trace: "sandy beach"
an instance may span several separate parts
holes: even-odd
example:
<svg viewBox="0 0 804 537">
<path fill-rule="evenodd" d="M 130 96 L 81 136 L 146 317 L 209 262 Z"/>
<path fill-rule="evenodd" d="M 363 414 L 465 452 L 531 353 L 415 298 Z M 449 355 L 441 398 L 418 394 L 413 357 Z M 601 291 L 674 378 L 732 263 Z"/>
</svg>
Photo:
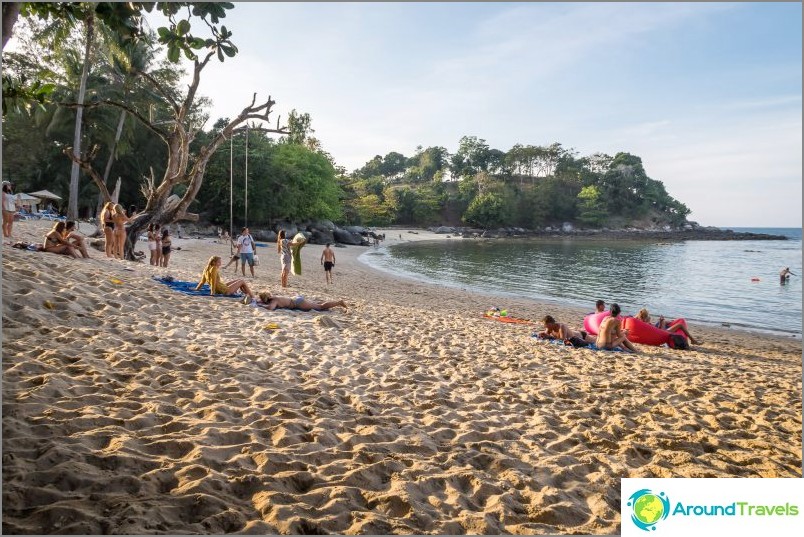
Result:
<svg viewBox="0 0 804 537">
<path fill-rule="evenodd" d="M 537 327 L 502 323 L 482 318 L 490 299 L 451 288 L 424 285 L 373 270 L 357 260 L 368 247 L 335 248 L 334 285 L 326 285 L 317 244 L 303 247 L 303 275 L 291 277 L 287 294 L 322 299 L 345 299 L 350 307 L 319 313 L 255 308 L 231 299 L 183 295 L 152 279 L 155 275 L 196 282 L 210 255 L 229 256 L 229 246 L 212 239 L 175 239 L 170 268 L 110 259 L 93 249 L 89 261 L 2 246 L 3 468 L 3 533 L 51 534 L 308 533 L 373 534 L 619 534 L 620 477 L 802 477 L 802 341 L 691 325 L 705 343 L 688 351 L 639 345 L 640 356 L 563 347 L 530 337 Z M 514 315 L 537 320 L 547 313 L 578 327 L 585 311 L 524 300 L 499 300 Z M 261 262 L 249 284 L 279 294 L 279 257 L 271 245 L 257 249 Z M 15 222 L 14 239 L 40 242 L 50 222 Z M 443 235 L 387 229 L 388 242 L 447 239 Z"/>
</svg>

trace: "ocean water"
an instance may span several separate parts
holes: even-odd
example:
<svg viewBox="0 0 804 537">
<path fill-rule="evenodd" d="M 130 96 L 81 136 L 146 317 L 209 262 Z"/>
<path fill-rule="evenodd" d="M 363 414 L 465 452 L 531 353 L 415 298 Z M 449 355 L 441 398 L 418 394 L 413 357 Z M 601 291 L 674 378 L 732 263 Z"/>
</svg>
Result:
<svg viewBox="0 0 804 537">
<path fill-rule="evenodd" d="M 360 257 L 361 261 L 378 269 L 421 281 L 499 296 L 515 296 L 592 309 L 597 299 L 619 303 L 625 314 L 634 314 L 643 307 L 669 318 L 683 317 L 694 323 L 768 332 L 789 337 L 802 337 L 802 230 L 798 228 L 726 228 L 738 231 L 786 235 L 790 240 L 770 241 L 690 241 L 678 242 L 640 241 L 592 241 L 580 239 L 500 240 L 469 240 L 457 238 L 444 241 L 395 244 L 368 251 Z M 780 285 L 779 270 L 788 266 L 794 274 L 786 285 Z"/>
</svg>

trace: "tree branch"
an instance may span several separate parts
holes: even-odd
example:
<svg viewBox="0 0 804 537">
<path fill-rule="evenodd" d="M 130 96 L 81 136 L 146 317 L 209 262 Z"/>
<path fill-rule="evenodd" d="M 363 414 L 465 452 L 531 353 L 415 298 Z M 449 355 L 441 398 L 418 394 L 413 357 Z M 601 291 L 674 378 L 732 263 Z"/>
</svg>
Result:
<svg viewBox="0 0 804 537">
<path fill-rule="evenodd" d="M 154 125 L 137 111 L 127 105 L 109 100 L 103 100 L 95 102 L 81 105 L 77 103 L 57 103 L 60 105 L 69 108 L 75 108 L 82 106 L 86 109 L 91 108 L 95 108 L 105 104 L 124 110 L 140 121 L 144 126 L 158 136 L 162 140 L 167 144 L 168 138 L 168 134 Z"/>
<path fill-rule="evenodd" d="M 67 156 L 89 175 L 99 189 L 106 203 L 107 202 L 111 201 L 111 196 L 103 179 L 97 172 L 92 165 L 92 161 L 97 155 L 100 146 L 95 144 L 85 158 L 80 158 L 73 154 L 73 147 L 68 147 L 63 150 L 63 153 Z"/>
</svg>

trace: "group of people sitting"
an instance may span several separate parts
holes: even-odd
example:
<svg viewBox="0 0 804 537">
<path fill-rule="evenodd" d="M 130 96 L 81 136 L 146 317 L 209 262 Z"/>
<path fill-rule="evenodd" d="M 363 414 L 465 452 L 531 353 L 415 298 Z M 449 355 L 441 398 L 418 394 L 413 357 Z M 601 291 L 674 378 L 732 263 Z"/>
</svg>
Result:
<svg viewBox="0 0 804 537">
<path fill-rule="evenodd" d="M 580 343 L 593 344 L 599 349 L 610 350 L 621 350 L 633 353 L 640 353 L 628 338 L 630 330 L 622 328 L 622 322 L 620 318 L 621 310 L 618 304 L 612 303 L 609 311 L 610 315 L 604 318 L 601 322 L 596 336 L 588 333 L 584 330 L 574 330 L 566 324 L 557 321 L 550 315 L 546 315 L 542 320 L 545 329 L 537 334 L 540 338 L 562 340 L 568 344 Z M 669 333 L 682 332 L 692 344 L 700 344 L 700 340 L 693 337 L 685 323 L 678 321 L 670 323 L 661 315 L 654 326 Z M 645 323 L 651 324 L 651 317 L 647 309 L 642 308 L 634 317 Z M 597 300 L 595 313 L 604 313 L 606 303 L 602 300 Z"/>
<path fill-rule="evenodd" d="M 199 291 L 204 285 L 208 284 L 211 295 L 221 294 L 230 295 L 240 292 L 244 295 L 243 303 L 263 307 L 269 310 L 274 310 L 278 308 L 306 311 L 325 311 L 337 307 L 343 307 L 346 311 L 347 305 L 344 300 L 317 302 L 300 295 L 295 297 L 277 296 L 267 291 L 254 293 L 246 281 L 242 278 L 224 282 L 220 275 L 222 260 L 221 256 L 212 256 L 204 269 L 199 282 L 194 290 Z"/>
<path fill-rule="evenodd" d="M 72 256 L 74 258 L 89 258 L 86 242 L 85 238 L 77 232 L 75 221 L 69 221 L 65 222 L 57 221 L 45 236 L 41 251 Z"/>
</svg>

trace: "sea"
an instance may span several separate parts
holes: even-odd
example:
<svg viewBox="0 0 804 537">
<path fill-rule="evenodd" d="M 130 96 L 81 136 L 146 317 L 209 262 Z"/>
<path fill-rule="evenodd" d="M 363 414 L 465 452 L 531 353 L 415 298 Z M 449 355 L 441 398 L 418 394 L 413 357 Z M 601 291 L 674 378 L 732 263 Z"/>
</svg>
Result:
<svg viewBox="0 0 804 537">
<path fill-rule="evenodd" d="M 359 257 L 360 261 L 377 269 L 402 277 L 438 285 L 459 288 L 489 296 L 489 307 L 505 307 L 505 297 L 524 297 L 544 302 L 593 310 L 596 299 L 619 303 L 625 314 L 634 314 L 644 306 L 653 314 L 669 318 L 683 317 L 692 323 L 768 333 L 786 337 L 802 338 L 802 228 L 761 228 L 731 227 L 736 232 L 751 232 L 785 236 L 789 240 L 682 241 L 678 242 L 565 239 L 510 239 L 470 240 L 458 238 L 441 241 L 406 242 L 373 248 Z M 780 284 L 779 271 L 788 266 L 794 274 L 784 286 Z"/>
</svg>

